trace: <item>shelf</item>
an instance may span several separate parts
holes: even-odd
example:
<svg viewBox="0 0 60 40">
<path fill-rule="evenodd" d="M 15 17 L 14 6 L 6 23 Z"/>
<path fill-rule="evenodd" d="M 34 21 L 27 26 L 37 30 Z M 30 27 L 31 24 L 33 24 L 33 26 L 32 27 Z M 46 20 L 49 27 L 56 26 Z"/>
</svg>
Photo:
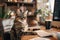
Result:
<svg viewBox="0 0 60 40">
<path fill-rule="evenodd" d="M 30 12 L 31 10 L 33 14 L 36 9 L 36 0 L 33 0 L 33 2 L 28 2 L 20 1 L 16 2 L 10 1 L 11 2 L 6 1 L 4 2 L 5 6 L 5 8 L 11 7 L 15 9 L 13 6 L 17 6 L 15 7 L 18 8 L 22 6 L 22 5 L 26 7 Z M 31 16 L 30 14 L 29 16 Z M 33 11 L 33 9 L 34 9 L 34 10 Z M 33 15 L 32 14 L 32 16 L 33 16 Z"/>
<path fill-rule="evenodd" d="M 17 6 L 17 2 L 3 2 L 8 6 L 14 6 L 12 5 Z"/>
<path fill-rule="evenodd" d="M 17 4 L 22 5 L 23 4 L 28 6 L 32 6 L 36 3 L 34 2 L 29 2 L 31 3 L 27 2 L 4 2 L 8 5 L 11 6 L 12 5 L 16 5 L 17 7 Z"/>
<path fill-rule="evenodd" d="M 35 4 L 35 2 L 4 2 L 7 3 L 16 3 L 27 4 Z"/>
</svg>

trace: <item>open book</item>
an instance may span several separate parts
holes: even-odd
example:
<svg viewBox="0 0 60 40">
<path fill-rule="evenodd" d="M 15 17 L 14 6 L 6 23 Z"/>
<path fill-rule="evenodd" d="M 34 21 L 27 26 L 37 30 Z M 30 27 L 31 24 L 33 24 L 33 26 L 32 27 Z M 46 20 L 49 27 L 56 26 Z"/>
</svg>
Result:
<svg viewBox="0 0 60 40">
<path fill-rule="evenodd" d="M 38 36 L 43 37 L 47 36 L 51 36 L 52 34 L 43 30 L 38 30 L 33 32 L 37 33 Z"/>
<path fill-rule="evenodd" d="M 6 19 L 2 21 L 4 32 L 8 32 L 11 31 L 11 27 L 12 28 L 14 23 L 14 19 Z"/>
<path fill-rule="evenodd" d="M 31 40 L 51 40 L 48 38 L 43 38 L 38 37 L 30 39 Z"/>
</svg>

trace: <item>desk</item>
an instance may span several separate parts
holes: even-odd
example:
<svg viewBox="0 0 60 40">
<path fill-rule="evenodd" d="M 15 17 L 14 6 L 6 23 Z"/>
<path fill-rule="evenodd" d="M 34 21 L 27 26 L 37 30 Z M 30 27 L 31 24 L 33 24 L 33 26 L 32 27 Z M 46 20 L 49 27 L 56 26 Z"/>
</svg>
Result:
<svg viewBox="0 0 60 40">
<path fill-rule="evenodd" d="M 25 35 L 21 37 L 21 40 L 27 40 L 38 37 L 38 35 Z M 57 39 L 53 37 L 49 37 L 49 39 L 53 40 L 57 40 Z"/>
<path fill-rule="evenodd" d="M 36 35 L 23 35 L 21 38 L 21 40 L 29 40 L 33 38 L 40 37 L 40 35 L 39 37 L 36 33 Z M 57 40 L 57 38 L 53 36 L 51 37 L 46 37 L 49 38 L 51 40 Z M 44 31 L 46 31 L 45 29 Z M 47 32 L 48 32 L 48 31 L 47 30 Z"/>
</svg>

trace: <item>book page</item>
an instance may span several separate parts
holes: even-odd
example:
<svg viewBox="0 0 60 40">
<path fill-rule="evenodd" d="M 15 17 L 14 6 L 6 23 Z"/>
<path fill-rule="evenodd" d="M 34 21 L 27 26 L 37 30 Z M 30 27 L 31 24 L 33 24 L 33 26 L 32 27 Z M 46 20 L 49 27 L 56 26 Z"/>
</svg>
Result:
<svg viewBox="0 0 60 40">
<path fill-rule="evenodd" d="M 41 37 L 48 36 L 52 35 L 52 34 L 43 30 L 39 30 L 34 32 L 38 33 L 36 34 L 39 35 Z"/>
<path fill-rule="evenodd" d="M 30 39 L 31 40 L 51 40 L 47 38 L 42 38 L 39 37 Z"/>
</svg>

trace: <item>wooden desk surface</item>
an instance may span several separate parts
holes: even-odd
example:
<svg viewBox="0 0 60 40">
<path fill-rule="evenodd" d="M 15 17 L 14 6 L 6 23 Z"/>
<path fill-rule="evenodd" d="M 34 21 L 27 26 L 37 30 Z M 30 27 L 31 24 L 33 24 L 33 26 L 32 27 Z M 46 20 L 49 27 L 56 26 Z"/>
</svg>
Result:
<svg viewBox="0 0 60 40">
<path fill-rule="evenodd" d="M 37 35 L 25 35 L 21 37 L 21 40 L 28 40 L 39 36 Z M 51 28 L 51 32 L 52 31 L 60 32 L 60 29 L 55 28 Z M 55 37 L 48 37 L 52 40 L 58 40 L 56 35 L 53 36 Z M 40 29 L 42 30 L 46 30 L 45 27 L 42 26 Z M 48 31 L 48 30 L 47 29 L 47 31 Z"/>
<path fill-rule="evenodd" d="M 28 40 L 39 36 L 37 35 L 23 35 L 21 38 L 21 40 Z M 56 31 L 60 32 L 60 29 L 52 28 L 50 28 L 54 31 Z M 53 37 L 48 37 L 52 40 L 59 40 L 57 38 Z M 43 28 L 42 26 L 41 30 L 45 30 L 44 26 Z M 1 36 L 0 39 L 1 40 L 2 40 Z"/>
<path fill-rule="evenodd" d="M 21 40 L 27 40 L 38 37 L 38 35 L 25 35 L 21 37 Z M 49 37 L 50 40 L 57 40 L 57 39 L 53 37 Z"/>
<path fill-rule="evenodd" d="M 28 40 L 33 38 L 40 37 L 37 35 L 23 35 L 21 38 L 21 40 Z M 58 40 L 56 35 L 55 34 L 51 36 L 53 37 L 46 37 L 49 38 L 51 40 Z M 49 32 L 49 30 L 45 30 L 43 31 Z M 51 32 L 51 31 L 50 30 L 50 32 Z"/>
</svg>

